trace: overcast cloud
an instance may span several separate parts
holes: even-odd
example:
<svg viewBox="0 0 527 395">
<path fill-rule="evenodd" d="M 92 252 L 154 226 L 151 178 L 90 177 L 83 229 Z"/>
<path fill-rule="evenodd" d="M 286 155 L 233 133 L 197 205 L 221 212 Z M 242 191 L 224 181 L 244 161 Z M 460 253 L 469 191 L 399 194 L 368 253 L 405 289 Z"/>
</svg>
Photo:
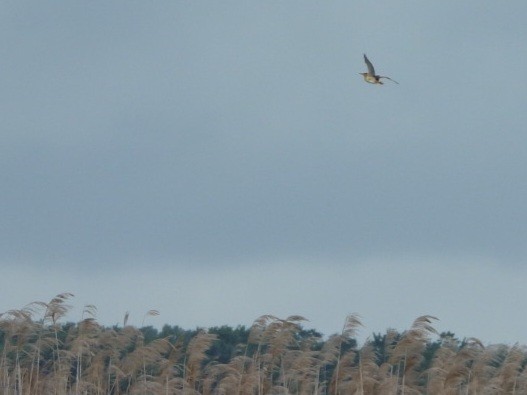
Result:
<svg viewBox="0 0 527 395">
<path fill-rule="evenodd" d="M 162 311 L 151 323 L 193 326 L 250 324 L 260 314 L 305 314 L 316 328 L 327 333 L 339 331 L 346 314 L 357 311 L 364 317 L 368 333 L 392 327 L 403 329 L 422 313 L 439 316 L 441 328 L 489 342 L 527 342 L 521 313 L 527 306 L 524 295 L 527 230 L 527 132 L 527 77 L 527 2 L 390 2 L 308 1 L 6 2 L 0 7 L 0 104 L 2 111 L 0 158 L 0 262 L 6 268 L 0 301 L 0 312 L 37 300 L 48 300 L 64 290 L 76 294 L 74 305 L 97 304 L 101 323 L 116 324 L 129 309 L 139 318 L 150 307 Z M 365 70 L 362 54 L 367 53 L 378 73 L 392 77 L 401 84 L 367 85 L 358 73 Z"/>
</svg>

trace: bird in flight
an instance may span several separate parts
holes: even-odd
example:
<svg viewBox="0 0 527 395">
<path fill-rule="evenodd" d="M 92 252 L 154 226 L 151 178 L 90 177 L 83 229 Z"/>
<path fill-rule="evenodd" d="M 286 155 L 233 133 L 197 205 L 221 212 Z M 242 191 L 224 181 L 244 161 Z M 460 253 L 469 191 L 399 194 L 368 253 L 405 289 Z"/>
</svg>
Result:
<svg viewBox="0 0 527 395">
<path fill-rule="evenodd" d="M 376 75 L 375 72 L 374 67 L 367 57 L 365 53 L 364 55 L 364 60 L 366 64 L 368 69 L 368 73 L 358 73 L 362 75 L 363 75 L 365 81 L 369 83 L 376 84 L 383 84 L 383 82 L 379 80 L 383 78 L 388 79 L 394 82 L 395 83 L 399 84 L 398 82 L 386 76 L 384 76 Z"/>
</svg>

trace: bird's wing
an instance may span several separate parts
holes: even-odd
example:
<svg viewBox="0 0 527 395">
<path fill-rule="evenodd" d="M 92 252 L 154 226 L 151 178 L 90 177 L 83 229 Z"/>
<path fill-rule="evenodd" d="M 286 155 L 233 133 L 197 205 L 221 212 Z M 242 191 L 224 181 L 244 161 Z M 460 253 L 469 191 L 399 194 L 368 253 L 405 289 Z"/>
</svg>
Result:
<svg viewBox="0 0 527 395">
<path fill-rule="evenodd" d="M 368 73 L 374 76 L 375 74 L 375 72 L 374 67 L 365 54 L 364 55 L 364 60 L 366 64 L 368 69 Z"/>
<path fill-rule="evenodd" d="M 389 77 L 385 76 L 379 76 L 379 79 L 383 78 L 388 79 L 397 84 L 399 84 L 398 82 L 394 80 Z"/>
</svg>

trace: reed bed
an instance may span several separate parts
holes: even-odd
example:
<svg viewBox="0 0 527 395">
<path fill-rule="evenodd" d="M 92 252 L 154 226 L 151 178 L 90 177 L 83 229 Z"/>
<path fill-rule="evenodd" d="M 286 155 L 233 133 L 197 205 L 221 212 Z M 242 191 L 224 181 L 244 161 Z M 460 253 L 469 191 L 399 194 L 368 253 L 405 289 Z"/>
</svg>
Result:
<svg viewBox="0 0 527 395">
<path fill-rule="evenodd" d="M 419 316 L 407 331 L 400 333 L 389 329 L 385 334 L 377 334 L 360 345 L 354 340 L 362 324 L 356 314 L 346 317 L 341 333 L 324 338 L 317 331 L 303 329 L 304 317 L 292 316 L 283 319 L 270 315 L 260 316 L 250 328 L 238 327 L 236 340 L 228 339 L 225 334 L 234 335 L 232 328 L 200 329 L 193 331 L 157 331 L 149 327 L 138 328 L 128 325 L 126 318 L 122 326 L 104 327 L 97 323 L 95 306 L 85 306 L 81 322 L 75 323 L 62 322 L 70 307 L 68 303 L 73 294 L 64 293 L 56 296 L 49 303 L 35 302 L 19 310 L 10 310 L 0 315 L 0 393 L 7 395 L 135 394 L 148 395 L 272 395 L 287 394 L 310 395 L 407 395 L 422 394 L 445 395 L 527 394 L 527 351 L 524 346 L 484 345 L 477 339 L 457 339 L 450 333 L 438 334 L 434 328 L 435 316 Z M 159 314 L 154 309 L 144 316 Z"/>
</svg>

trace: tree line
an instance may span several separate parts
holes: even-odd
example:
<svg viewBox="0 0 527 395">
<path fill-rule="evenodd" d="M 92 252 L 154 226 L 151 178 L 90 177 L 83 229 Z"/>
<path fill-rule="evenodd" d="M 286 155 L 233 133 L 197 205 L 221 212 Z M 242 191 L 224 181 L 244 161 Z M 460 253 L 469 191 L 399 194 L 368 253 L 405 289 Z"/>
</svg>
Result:
<svg viewBox="0 0 527 395">
<path fill-rule="evenodd" d="M 524 346 L 491 345 L 485 346 L 477 339 L 457 339 L 453 333 L 437 333 L 433 325 L 436 319 L 431 316 L 419 316 L 408 330 L 400 332 L 393 330 L 374 334 L 361 345 L 356 340 L 357 330 L 363 325 L 357 315 L 347 316 L 341 333 L 325 337 L 314 329 L 303 329 L 304 318 L 300 316 L 281 318 L 270 315 L 261 316 L 250 326 L 198 328 L 191 330 L 165 324 L 160 330 L 151 326 L 133 327 L 124 321 L 122 326 L 104 327 L 96 321 L 96 307 L 86 305 L 81 321 L 76 323 L 62 322 L 70 307 L 67 302 L 73 295 L 65 293 L 56 296 L 49 303 L 35 302 L 21 309 L 8 311 L 0 315 L 0 387 L 3 394 L 102 394 L 249 395 L 286 394 L 313 395 L 486 394 L 527 394 L 527 352 Z M 146 315 L 158 315 L 154 309 Z"/>
</svg>

